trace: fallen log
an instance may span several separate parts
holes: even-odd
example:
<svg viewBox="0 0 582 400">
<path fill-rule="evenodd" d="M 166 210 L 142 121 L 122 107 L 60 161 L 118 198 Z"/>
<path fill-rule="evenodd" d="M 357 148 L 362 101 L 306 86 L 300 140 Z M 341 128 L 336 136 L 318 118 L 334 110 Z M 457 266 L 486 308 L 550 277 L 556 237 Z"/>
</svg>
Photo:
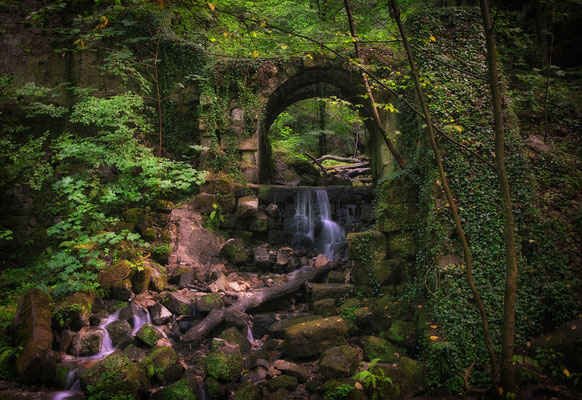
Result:
<svg viewBox="0 0 582 400">
<path fill-rule="evenodd" d="M 370 175 L 372 171 L 371 172 L 371 168 L 360 168 L 358 169 L 353 169 L 345 171 L 343 171 L 345 175 L 346 175 L 352 178 L 357 176 L 366 175 Z"/>
<path fill-rule="evenodd" d="M 358 163 L 363 162 L 363 160 L 355 158 L 345 157 L 341 157 L 328 154 L 321 157 L 317 158 L 317 161 L 321 163 L 322 162 L 326 160 L 332 160 L 340 162 L 353 163 Z"/>
<path fill-rule="evenodd" d="M 334 170 L 346 170 L 360 168 L 370 167 L 370 162 L 360 162 L 362 163 L 350 164 L 351 165 L 335 166 L 325 167 L 327 171 Z"/>
<path fill-rule="evenodd" d="M 327 175 L 328 174 L 325 167 L 323 167 L 321 163 L 315 158 L 310 154 L 309 153 L 305 153 L 305 155 L 309 157 L 320 169 L 323 175 Z"/>
<path fill-rule="evenodd" d="M 284 284 L 277 286 L 264 288 L 246 296 L 241 294 L 238 300 L 232 305 L 223 309 L 216 309 L 212 311 L 198 324 L 186 332 L 181 340 L 185 343 L 199 343 L 205 339 L 216 327 L 226 320 L 232 320 L 238 318 L 248 310 L 258 307 L 264 303 L 290 294 L 295 292 L 302 288 L 306 282 L 313 280 L 330 271 L 334 265 L 331 261 L 324 257 L 320 256 L 326 259 L 318 259 L 314 267 L 304 266 L 295 272 L 293 278 Z M 326 260 L 328 261 L 322 264 Z"/>
</svg>

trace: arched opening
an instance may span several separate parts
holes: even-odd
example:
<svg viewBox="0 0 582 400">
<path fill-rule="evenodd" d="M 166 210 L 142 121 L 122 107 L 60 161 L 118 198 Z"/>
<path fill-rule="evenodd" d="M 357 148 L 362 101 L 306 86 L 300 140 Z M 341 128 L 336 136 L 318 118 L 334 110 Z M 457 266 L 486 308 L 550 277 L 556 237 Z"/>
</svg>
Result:
<svg viewBox="0 0 582 400">
<path fill-rule="evenodd" d="M 372 177 L 374 181 L 381 176 L 384 165 L 382 156 L 384 143 L 381 139 L 381 134 L 372 117 L 372 110 L 369 102 L 364 101 L 365 92 L 359 72 L 337 67 L 314 67 L 306 69 L 290 78 L 273 91 L 266 104 L 264 118 L 258 129 L 259 144 L 258 149 L 259 183 L 263 183 L 269 181 L 273 173 L 273 154 L 269 138 L 269 130 L 277 118 L 289 107 L 303 100 L 317 98 L 333 98 L 350 104 L 358 111 L 366 131 L 367 154 L 370 159 L 372 172 Z"/>
</svg>

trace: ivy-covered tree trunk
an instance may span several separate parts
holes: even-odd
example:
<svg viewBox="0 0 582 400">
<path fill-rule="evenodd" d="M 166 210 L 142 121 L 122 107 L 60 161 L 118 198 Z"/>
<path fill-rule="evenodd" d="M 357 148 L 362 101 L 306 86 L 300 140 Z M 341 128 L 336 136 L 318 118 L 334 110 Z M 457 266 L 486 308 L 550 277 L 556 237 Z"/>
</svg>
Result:
<svg viewBox="0 0 582 400">
<path fill-rule="evenodd" d="M 487 0 L 480 0 L 480 4 L 487 49 L 487 60 L 495 130 L 495 162 L 502 198 L 504 225 L 504 238 L 506 257 L 506 269 L 504 307 L 502 334 L 501 375 L 501 386 L 506 392 L 517 393 L 517 389 L 512 364 L 514 340 L 516 291 L 517 285 L 517 263 L 515 239 L 515 225 L 513 217 L 510 188 L 505 167 L 505 146 L 504 123 L 501 94 L 499 88 L 498 75 L 496 63 L 495 42 L 492 30 L 488 2 Z"/>
</svg>

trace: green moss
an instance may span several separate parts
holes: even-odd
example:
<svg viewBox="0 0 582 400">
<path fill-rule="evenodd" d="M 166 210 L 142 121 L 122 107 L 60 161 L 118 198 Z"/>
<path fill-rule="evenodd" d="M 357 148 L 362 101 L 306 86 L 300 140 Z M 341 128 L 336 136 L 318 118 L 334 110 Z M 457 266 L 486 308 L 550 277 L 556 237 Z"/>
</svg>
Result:
<svg viewBox="0 0 582 400">
<path fill-rule="evenodd" d="M 150 324 L 146 323 L 139 329 L 135 336 L 142 342 L 148 346 L 153 347 L 157 341 L 163 337 L 162 333 Z"/>
<path fill-rule="evenodd" d="M 250 382 L 246 382 L 248 383 L 243 384 L 241 388 L 239 389 L 234 397 L 234 400 L 259 400 L 260 398 L 260 394 L 258 389 Z"/>
<path fill-rule="evenodd" d="M 229 382 L 233 381 L 239 378 L 243 368 L 243 361 L 238 345 L 219 339 L 214 339 L 211 346 L 211 353 L 208 355 L 205 370 L 208 374 L 218 380 Z"/>
<path fill-rule="evenodd" d="M 175 351 L 172 347 L 158 347 L 152 351 L 152 353 L 144 360 L 142 364 L 146 369 L 148 377 L 153 379 L 157 382 L 164 384 L 175 381 L 175 380 L 179 379 L 183 371 L 183 368 L 179 360 Z"/>
<path fill-rule="evenodd" d="M 198 382 L 195 377 L 188 377 L 190 378 L 185 378 L 171 384 L 165 387 L 156 393 L 156 399 L 163 400 L 199 400 L 197 385 L 198 387 Z"/>
<path fill-rule="evenodd" d="M 221 400 L 224 396 L 225 390 L 222 384 L 220 383 L 214 378 L 211 376 L 206 378 L 205 382 L 206 392 L 208 396 L 211 400 Z"/>
<path fill-rule="evenodd" d="M 294 391 L 297 386 L 298 386 L 298 382 L 296 378 L 291 376 L 285 375 L 280 375 L 270 380 L 268 384 L 270 392 L 275 392 L 282 388 L 289 391 Z"/>
<path fill-rule="evenodd" d="M 371 361 L 374 359 L 378 359 L 382 362 L 391 363 L 396 362 L 398 358 L 395 354 L 400 352 L 398 348 L 390 343 L 384 339 L 377 337 L 371 336 L 365 339 L 363 349 L 364 353 L 364 357 L 367 361 Z"/>
</svg>

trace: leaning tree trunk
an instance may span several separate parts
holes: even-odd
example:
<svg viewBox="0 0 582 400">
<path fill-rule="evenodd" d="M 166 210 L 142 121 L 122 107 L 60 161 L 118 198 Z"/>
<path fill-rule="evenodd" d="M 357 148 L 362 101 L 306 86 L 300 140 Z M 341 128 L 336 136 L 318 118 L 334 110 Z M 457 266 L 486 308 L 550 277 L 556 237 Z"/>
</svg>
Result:
<svg viewBox="0 0 582 400">
<path fill-rule="evenodd" d="M 517 261 L 514 231 L 515 227 L 512 210 L 512 206 L 509 183 L 505 167 L 505 153 L 504 122 L 501 95 L 499 88 L 498 75 L 496 63 L 495 44 L 492 30 L 488 4 L 488 0 L 480 0 L 480 4 L 487 49 L 487 60 L 495 128 L 495 162 L 502 199 L 504 226 L 504 237 L 506 257 L 506 268 L 503 325 L 502 330 L 501 377 L 502 388 L 507 392 L 516 393 L 517 389 L 512 363 L 514 340 L 516 292 L 517 280 Z"/>
</svg>

